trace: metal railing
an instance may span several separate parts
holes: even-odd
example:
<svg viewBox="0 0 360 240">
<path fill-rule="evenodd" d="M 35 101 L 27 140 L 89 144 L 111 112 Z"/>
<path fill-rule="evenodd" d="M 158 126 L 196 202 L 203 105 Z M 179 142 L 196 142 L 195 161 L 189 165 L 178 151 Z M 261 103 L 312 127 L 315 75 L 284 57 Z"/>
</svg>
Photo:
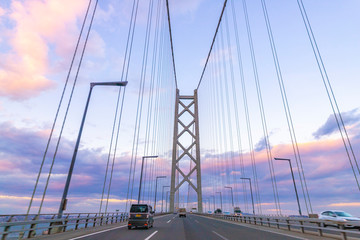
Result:
<svg viewBox="0 0 360 240">
<path fill-rule="evenodd" d="M 352 237 L 360 238 L 360 221 L 349 221 L 343 222 L 326 220 L 322 220 L 317 218 L 293 217 L 275 217 L 271 216 L 249 215 L 238 216 L 218 214 L 199 214 L 201 215 L 219 219 L 221 219 L 238 222 L 257 225 L 273 228 L 281 229 L 291 231 L 303 233 L 313 234 L 317 234 L 319 236 L 324 236 L 324 230 L 325 230 L 333 235 L 337 235 L 345 240 L 349 237 L 349 233 L 353 235 Z M 349 227 L 353 228 L 358 230 L 357 231 L 351 230 L 345 230 Z M 338 228 L 325 228 L 329 225 L 332 225 Z"/>
<path fill-rule="evenodd" d="M 83 228 L 87 228 L 122 222 L 128 220 L 128 214 L 126 213 L 114 212 L 116 213 L 68 213 L 63 215 L 63 218 L 59 219 L 57 218 L 57 214 L 51 214 L 29 215 L 28 216 L 19 214 L 9 215 L 0 215 L 0 232 L 1 240 L 10 239 L 17 239 L 30 238 L 41 235 L 46 235 L 55 233 L 59 233 L 71 230 L 75 230 Z"/>
</svg>

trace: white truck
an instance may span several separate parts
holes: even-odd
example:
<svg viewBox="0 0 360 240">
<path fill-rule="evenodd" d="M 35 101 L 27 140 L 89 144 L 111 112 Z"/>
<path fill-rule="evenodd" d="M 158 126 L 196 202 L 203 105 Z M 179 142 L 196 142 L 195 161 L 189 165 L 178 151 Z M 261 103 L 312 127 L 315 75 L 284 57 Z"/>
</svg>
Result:
<svg viewBox="0 0 360 240">
<path fill-rule="evenodd" d="M 240 207 L 234 207 L 234 215 L 237 216 L 242 216 L 242 210 L 241 212 Z"/>
</svg>

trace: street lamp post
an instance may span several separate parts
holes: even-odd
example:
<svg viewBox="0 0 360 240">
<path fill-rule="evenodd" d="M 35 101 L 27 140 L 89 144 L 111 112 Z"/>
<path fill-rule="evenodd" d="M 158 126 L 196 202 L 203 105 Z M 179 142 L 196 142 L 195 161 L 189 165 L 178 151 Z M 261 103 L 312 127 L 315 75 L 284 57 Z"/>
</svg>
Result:
<svg viewBox="0 0 360 240">
<path fill-rule="evenodd" d="M 90 88 L 87 100 L 82 119 L 78 135 L 73 154 L 66 181 L 64 189 L 62 198 L 60 204 L 58 214 L 58 218 L 61 218 L 64 210 L 66 209 L 67 201 L 67 196 L 70 184 L 74 166 L 75 164 L 77 154 L 84 125 L 90 100 L 92 92 L 93 87 L 100 85 L 103 86 L 125 86 L 127 85 L 127 81 L 121 81 L 117 82 L 94 82 L 90 83 Z"/>
<path fill-rule="evenodd" d="M 204 204 L 205 202 L 205 213 L 209 211 L 210 210 L 209 206 L 208 204 L 208 208 L 206 210 L 206 202 L 209 204 L 209 203 L 210 200 L 208 199 L 203 200 L 205 201 Z"/>
<path fill-rule="evenodd" d="M 168 197 L 169 191 L 167 191 L 166 194 L 166 213 L 168 210 Z"/>
<path fill-rule="evenodd" d="M 220 196 L 221 210 L 223 212 L 222 197 L 222 196 L 221 192 L 215 192 L 220 194 Z"/>
<path fill-rule="evenodd" d="M 156 210 L 156 204 L 157 190 L 157 182 L 159 178 L 166 178 L 166 176 L 157 176 L 156 179 L 155 195 L 154 204 L 154 213 Z"/>
<path fill-rule="evenodd" d="M 234 205 L 233 192 L 232 187 L 226 186 L 224 187 L 227 188 L 231 190 L 232 202 L 232 206 L 234 210 Z"/>
<path fill-rule="evenodd" d="M 252 205 L 253 209 L 253 213 L 255 216 L 255 210 L 254 206 L 253 193 L 252 189 L 251 180 L 250 178 L 241 178 L 239 179 L 249 180 L 250 189 L 251 193 Z"/>
<path fill-rule="evenodd" d="M 302 215 L 299 199 L 297 190 L 295 182 L 294 174 L 293 173 L 291 161 L 290 159 L 280 158 L 274 158 L 275 160 L 279 160 L 288 161 L 289 163 L 292 176 L 295 192 L 297 200 L 300 217 Z"/>
<path fill-rule="evenodd" d="M 163 198 L 164 188 L 169 187 L 171 186 L 163 186 L 162 191 L 162 201 L 161 208 L 161 212 L 163 212 Z"/>
<path fill-rule="evenodd" d="M 215 211 L 215 196 L 213 195 L 210 196 L 213 197 L 213 201 L 214 213 Z"/>
<path fill-rule="evenodd" d="M 144 163 L 144 159 L 147 158 L 156 158 L 159 156 L 144 156 L 143 155 L 142 160 L 141 174 L 140 177 L 139 191 L 138 198 L 138 205 L 140 202 L 141 193 L 142 181 L 143 171 Z"/>
</svg>

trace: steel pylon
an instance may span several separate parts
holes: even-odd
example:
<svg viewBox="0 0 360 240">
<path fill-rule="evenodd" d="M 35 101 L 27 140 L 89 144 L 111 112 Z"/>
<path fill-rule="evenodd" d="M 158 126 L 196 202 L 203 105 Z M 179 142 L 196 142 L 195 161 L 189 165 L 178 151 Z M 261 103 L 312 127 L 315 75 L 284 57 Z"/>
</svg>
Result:
<svg viewBox="0 0 360 240">
<path fill-rule="evenodd" d="M 173 142 L 172 165 L 171 174 L 170 197 L 170 212 L 175 212 L 175 193 L 178 193 L 180 186 L 186 182 L 194 189 L 197 194 L 198 208 L 197 206 L 198 212 L 203 212 L 202 203 L 201 175 L 200 158 L 199 129 L 198 107 L 197 90 L 194 90 L 194 96 L 179 96 L 179 90 L 177 89 L 176 95 L 175 110 L 174 133 Z M 193 164 L 189 172 L 186 174 L 180 169 L 179 163 L 187 156 Z M 184 142 L 182 142 L 180 138 L 186 135 L 190 140 L 190 145 L 186 146 Z M 190 179 L 194 174 L 196 177 L 196 187 Z M 176 175 L 182 176 L 183 179 L 179 182 L 176 182 Z M 188 113 L 187 119 L 180 118 L 186 113 Z M 179 126 L 180 126 L 184 129 L 179 134 Z M 181 112 L 178 111 L 182 107 L 183 108 Z M 189 143 L 188 138 L 186 143 Z M 183 153 L 179 154 L 181 150 Z"/>
</svg>

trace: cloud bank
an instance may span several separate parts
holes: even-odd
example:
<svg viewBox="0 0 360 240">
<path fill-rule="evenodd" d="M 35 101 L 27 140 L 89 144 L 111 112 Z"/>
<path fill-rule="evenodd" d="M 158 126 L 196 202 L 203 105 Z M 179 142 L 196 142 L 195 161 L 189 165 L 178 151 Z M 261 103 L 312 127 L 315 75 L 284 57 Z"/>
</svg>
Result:
<svg viewBox="0 0 360 240">
<path fill-rule="evenodd" d="M 26 99 L 35 96 L 46 90 L 55 86 L 55 82 L 47 77 L 51 70 L 49 67 L 49 54 L 51 49 L 55 49 L 56 54 L 63 57 L 68 55 L 73 49 L 73 44 L 77 33 L 76 28 L 77 19 L 83 16 L 87 4 L 87 0 L 70 1 L 72 0 L 53 0 L 41 1 L 37 0 L 21 1 L 12 0 L 10 8 L 6 13 L 2 8 L 0 11 L 0 15 L 10 23 L 3 26 L 1 30 L 5 33 L 8 50 L 0 55 L 1 62 L 0 63 L 0 96 L 8 97 L 12 99 L 19 100 Z"/>
<path fill-rule="evenodd" d="M 313 133 L 313 136 L 317 139 L 321 138 L 321 137 L 330 135 L 338 131 L 338 124 L 334 115 L 335 114 L 331 114 L 328 118 L 327 120 L 317 131 Z M 360 115 L 359 109 L 354 109 L 352 110 L 347 112 L 343 112 L 341 113 L 343 121 L 346 126 L 350 127 L 354 124 L 358 124 L 359 123 Z M 338 119 L 338 120 L 341 125 L 341 119 Z"/>
</svg>

